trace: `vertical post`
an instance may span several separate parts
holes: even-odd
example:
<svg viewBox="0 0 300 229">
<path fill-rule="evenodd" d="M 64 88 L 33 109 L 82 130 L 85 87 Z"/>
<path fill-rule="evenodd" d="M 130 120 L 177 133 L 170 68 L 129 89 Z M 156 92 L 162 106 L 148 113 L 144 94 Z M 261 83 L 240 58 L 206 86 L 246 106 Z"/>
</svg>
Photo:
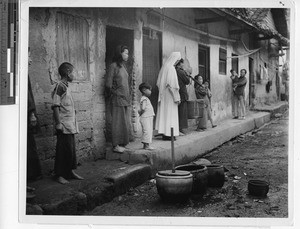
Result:
<svg viewBox="0 0 300 229">
<path fill-rule="evenodd" d="M 171 127 L 171 146 L 172 160 L 172 173 L 175 173 L 175 162 L 174 147 L 174 138 L 173 127 Z"/>
</svg>

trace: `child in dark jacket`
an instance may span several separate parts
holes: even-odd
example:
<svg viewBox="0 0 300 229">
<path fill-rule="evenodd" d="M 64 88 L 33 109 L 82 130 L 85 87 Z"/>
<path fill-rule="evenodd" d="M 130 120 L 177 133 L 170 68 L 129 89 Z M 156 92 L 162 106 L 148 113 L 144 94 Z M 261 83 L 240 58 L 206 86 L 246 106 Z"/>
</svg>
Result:
<svg viewBox="0 0 300 229">
<path fill-rule="evenodd" d="M 195 89 L 196 98 L 199 99 L 203 99 L 204 101 L 204 113 L 203 117 L 198 119 L 198 125 L 197 130 L 199 131 L 203 131 L 207 128 L 206 125 L 206 121 L 207 117 L 210 121 L 213 129 L 216 125 L 213 122 L 211 114 L 211 110 L 210 101 L 208 96 L 211 92 L 209 90 L 208 85 L 203 84 L 203 79 L 200 75 L 196 75 L 195 78 L 196 81 L 194 85 Z"/>
</svg>

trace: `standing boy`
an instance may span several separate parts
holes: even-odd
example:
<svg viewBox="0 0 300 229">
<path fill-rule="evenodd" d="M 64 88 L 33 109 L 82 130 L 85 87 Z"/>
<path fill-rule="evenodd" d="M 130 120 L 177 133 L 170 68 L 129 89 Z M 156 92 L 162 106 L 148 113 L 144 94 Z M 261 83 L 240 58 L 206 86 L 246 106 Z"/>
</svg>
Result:
<svg viewBox="0 0 300 229">
<path fill-rule="evenodd" d="M 152 143 L 153 129 L 153 117 L 155 116 L 153 108 L 151 102 L 149 98 L 151 94 L 151 87 L 152 86 L 147 83 L 144 83 L 140 84 L 139 89 L 141 91 L 142 95 L 140 102 L 140 109 L 138 112 L 140 116 L 140 121 L 142 128 L 142 134 L 143 132 L 142 138 L 143 148 L 147 150 L 152 150 L 155 148 L 150 147 L 150 143 Z"/>
<path fill-rule="evenodd" d="M 55 162 L 55 167 L 54 169 L 56 178 L 59 183 L 64 184 L 69 183 L 67 179 L 71 178 L 76 179 L 82 180 L 83 178 L 74 172 L 77 166 L 76 154 L 75 145 L 75 139 L 74 135 L 78 133 L 78 127 L 75 115 L 75 111 L 74 104 L 70 90 L 68 86 L 68 83 L 73 81 L 74 76 L 73 73 L 74 68 L 73 65 L 67 62 L 63 62 L 59 67 L 58 71 L 61 77 L 61 81 L 58 82 L 53 92 L 52 93 L 53 103 L 52 107 L 54 115 L 55 125 L 55 130 L 57 137 L 56 151 Z"/>
</svg>

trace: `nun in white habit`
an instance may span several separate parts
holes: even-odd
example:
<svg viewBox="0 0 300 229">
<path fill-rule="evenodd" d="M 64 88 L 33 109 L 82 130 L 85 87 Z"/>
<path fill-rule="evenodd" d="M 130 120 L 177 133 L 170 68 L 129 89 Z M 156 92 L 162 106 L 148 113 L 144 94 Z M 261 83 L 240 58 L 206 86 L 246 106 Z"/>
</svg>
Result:
<svg viewBox="0 0 300 229">
<path fill-rule="evenodd" d="M 170 140 L 171 134 L 171 126 L 174 130 L 174 136 L 179 136 L 178 106 L 180 102 L 179 87 L 175 65 L 181 58 L 180 52 L 172 52 L 169 57 L 163 65 L 159 73 L 157 83 L 158 89 L 159 87 L 158 105 L 156 121 L 155 129 L 158 131 L 158 134 L 162 134 L 164 140 Z"/>
</svg>

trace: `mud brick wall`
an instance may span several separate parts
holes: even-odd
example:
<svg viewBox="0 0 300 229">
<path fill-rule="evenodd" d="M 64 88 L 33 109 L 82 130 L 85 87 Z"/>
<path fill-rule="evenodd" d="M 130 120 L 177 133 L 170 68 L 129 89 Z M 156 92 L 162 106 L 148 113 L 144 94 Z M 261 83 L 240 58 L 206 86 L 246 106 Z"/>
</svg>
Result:
<svg viewBox="0 0 300 229">
<path fill-rule="evenodd" d="M 37 115 L 41 128 L 41 132 L 36 135 L 37 148 L 44 173 L 52 172 L 55 154 L 56 138 L 53 127 L 53 112 L 51 108 L 52 101 L 51 96 L 55 81 L 59 80 L 58 67 L 62 62 L 67 61 L 72 62 L 78 72 L 73 82 L 69 84 L 70 89 L 73 96 L 80 133 L 75 135 L 78 161 L 80 162 L 102 158 L 105 156 L 105 139 L 104 135 L 105 121 L 105 103 L 103 94 L 104 90 L 105 62 L 105 28 L 101 21 L 99 16 L 96 11 L 90 12 L 90 10 L 45 8 L 30 8 L 29 35 L 29 45 L 31 49 L 32 64 L 29 68 L 29 74 L 36 105 Z M 77 20 L 82 20 L 86 25 L 87 33 L 86 47 L 85 53 L 87 57 L 87 66 L 88 72 L 83 71 L 80 54 L 76 54 L 68 58 L 62 59 L 58 50 L 61 47 L 70 47 L 74 44 L 67 45 L 59 43 L 58 29 L 58 14 L 60 13 L 73 17 Z M 70 53 L 82 51 L 82 49 L 75 49 Z M 82 27 L 78 27 L 73 29 L 76 33 L 76 29 L 82 29 Z M 71 42 L 77 42 L 74 38 Z"/>
</svg>

